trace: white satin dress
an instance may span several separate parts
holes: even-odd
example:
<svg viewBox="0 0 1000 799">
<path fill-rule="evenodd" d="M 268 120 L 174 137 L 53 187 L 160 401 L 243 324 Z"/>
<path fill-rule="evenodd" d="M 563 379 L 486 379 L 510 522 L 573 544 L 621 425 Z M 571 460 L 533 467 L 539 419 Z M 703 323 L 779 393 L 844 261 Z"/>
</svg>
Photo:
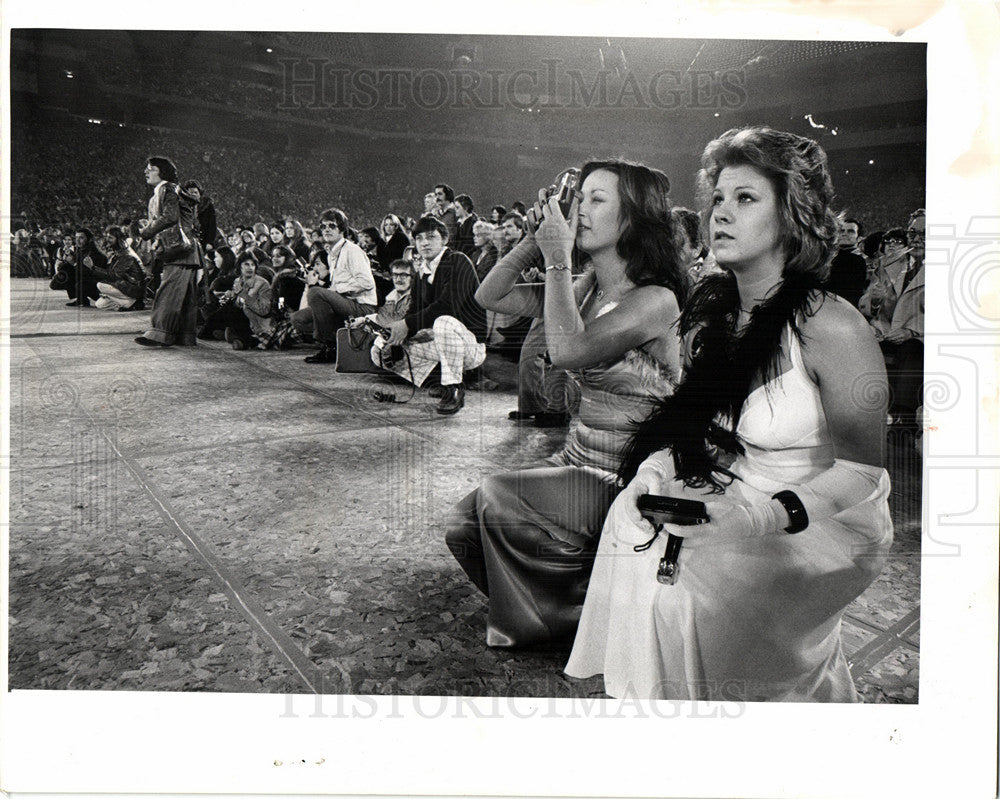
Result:
<svg viewBox="0 0 1000 799">
<path fill-rule="evenodd" d="M 603 673 L 608 695 L 644 699 L 858 702 L 841 644 L 840 629 L 842 612 L 879 575 L 892 542 L 892 526 L 888 508 L 889 478 L 882 469 L 875 488 L 865 500 L 797 533 L 758 537 L 716 536 L 680 550 L 678 582 L 665 586 L 656 581 L 657 564 L 665 549 L 667 528 L 646 552 L 635 553 L 633 547 L 648 540 L 649 532 L 628 521 L 620 498 L 611 506 L 603 531 L 578 631 L 565 673 L 576 678 Z M 818 389 L 806 373 L 796 336 L 785 333 L 791 369 L 750 394 L 744 404 L 736 434 L 746 450 L 731 467 L 738 477 L 721 496 L 687 488 L 675 478 L 669 451 L 652 454 L 639 469 L 655 477 L 651 492 L 696 499 L 751 504 L 768 501 L 774 493 L 806 482 L 833 465 L 834 455 Z"/>
</svg>

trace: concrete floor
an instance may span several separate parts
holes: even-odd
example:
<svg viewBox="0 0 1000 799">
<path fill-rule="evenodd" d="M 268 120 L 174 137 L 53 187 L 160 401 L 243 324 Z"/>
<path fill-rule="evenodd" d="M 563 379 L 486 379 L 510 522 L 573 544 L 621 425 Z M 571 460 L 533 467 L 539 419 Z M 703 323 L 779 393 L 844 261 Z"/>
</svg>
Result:
<svg viewBox="0 0 1000 799">
<path fill-rule="evenodd" d="M 39 280 L 15 279 L 11 286 L 10 553 L 10 688 L 543 696 L 600 696 L 602 680 L 571 680 L 560 673 L 566 654 L 495 651 L 484 646 L 486 601 L 469 584 L 443 544 L 442 517 L 486 475 L 541 458 L 559 447 L 564 433 L 511 424 L 505 413 L 516 406 L 511 364 L 490 361 L 491 373 L 508 387 L 497 392 L 468 394 L 465 408 L 454 417 L 440 417 L 423 391 L 405 405 L 378 404 L 371 396 L 387 384 L 370 376 L 336 375 L 332 366 L 304 364 L 305 351 L 235 352 L 222 342 L 199 343 L 198 348 L 144 349 L 131 341 L 148 323 L 148 313 L 115 313 L 64 307 L 66 299 Z M 847 611 L 842 635 L 860 692 L 870 702 L 917 702 L 919 652 L 920 484 L 913 441 L 889 440 L 896 536 L 892 556 L 880 579 Z"/>
</svg>

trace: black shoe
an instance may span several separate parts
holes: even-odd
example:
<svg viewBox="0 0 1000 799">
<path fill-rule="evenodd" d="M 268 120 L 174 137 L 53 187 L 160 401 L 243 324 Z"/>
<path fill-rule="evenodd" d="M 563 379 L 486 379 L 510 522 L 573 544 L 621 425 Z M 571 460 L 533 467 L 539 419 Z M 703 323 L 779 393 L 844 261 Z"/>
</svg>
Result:
<svg viewBox="0 0 1000 799">
<path fill-rule="evenodd" d="M 464 405 L 465 390 L 461 384 L 454 385 L 442 386 L 443 393 L 440 401 L 436 409 L 437 413 L 444 415 L 451 415 L 457 413 Z"/>
<path fill-rule="evenodd" d="M 313 364 L 318 363 L 335 363 L 336 359 L 336 349 L 327 346 L 323 346 L 319 351 L 312 355 L 304 358 L 304 362 Z"/>
<path fill-rule="evenodd" d="M 128 307 L 122 307 L 118 308 L 118 312 L 122 312 L 141 311 L 145 310 L 145 305 L 141 300 L 137 300 L 132 306 Z"/>
<path fill-rule="evenodd" d="M 66 307 L 72 307 L 76 306 L 83 307 L 90 307 L 90 302 L 86 297 L 81 299 L 76 299 L 66 303 Z"/>
<path fill-rule="evenodd" d="M 563 427 L 568 425 L 571 417 L 569 413 L 555 412 L 541 412 L 534 415 L 534 426 L 542 428 L 548 428 Z"/>
<path fill-rule="evenodd" d="M 144 336 L 139 336 L 134 339 L 135 343 L 148 347 L 157 347 L 166 348 L 173 345 L 163 343 L 147 338 Z"/>
<path fill-rule="evenodd" d="M 508 413 L 508 418 L 513 421 L 521 421 L 530 420 L 534 418 L 536 414 L 532 412 L 523 412 L 519 410 L 514 410 L 509 412 Z"/>
</svg>

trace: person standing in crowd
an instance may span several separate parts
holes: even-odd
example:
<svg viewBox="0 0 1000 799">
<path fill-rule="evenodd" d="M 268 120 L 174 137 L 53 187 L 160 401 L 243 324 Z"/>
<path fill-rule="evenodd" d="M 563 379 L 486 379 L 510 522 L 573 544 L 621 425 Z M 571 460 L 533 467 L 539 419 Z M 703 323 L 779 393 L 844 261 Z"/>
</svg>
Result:
<svg viewBox="0 0 1000 799">
<path fill-rule="evenodd" d="M 377 292 L 368 256 L 358 245 L 348 240 L 349 220 L 342 210 L 331 208 L 322 213 L 319 225 L 328 257 L 331 284 L 328 289 L 315 285 L 307 289 L 307 302 L 312 321 L 306 327 L 300 322 L 295 326 L 303 333 L 309 332 L 321 346 L 318 352 L 303 359 L 308 363 L 332 363 L 336 361 L 336 332 L 348 319 L 366 315 L 377 308 Z"/>
<path fill-rule="evenodd" d="M 149 347 L 192 346 L 196 345 L 198 299 L 197 292 L 197 278 L 201 263 L 194 237 L 197 200 L 179 189 L 177 169 L 170 159 L 160 156 L 149 157 L 144 173 L 147 184 L 153 187 L 153 194 L 149 202 L 147 224 L 138 231 L 142 240 L 155 240 L 157 258 L 162 262 L 161 281 L 153 301 L 150 329 L 135 339 L 136 343 Z"/>
<path fill-rule="evenodd" d="M 445 225 L 447 232 L 447 242 L 454 250 L 458 227 L 457 217 L 454 200 L 455 196 L 453 189 L 447 184 L 441 183 L 434 187 L 435 206 L 433 213 Z"/>
<path fill-rule="evenodd" d="M 389 326 L 388 346 L 401 346 L 409 354 L 409 361 L 396 361 L 390 368 L 404 378 L 411 379 L 410 369 L 416 385 L 420 385 L 436 364 L 440 366 L 441 397 L 436 412 L 443 415 L 456 414 L 464 405 L 464 373 L 480 366 L 485 359 L 486 324 L 484 311 L 474 298 L 479 283 L 472 265 L 466 256 L 447 247 L 447 231 L 443 223 L 433 216 L 424 216 L 414 226 L 414 236 L 419 257 L 418 278 L 412 290 L 407 315 Z"/>
<path fill-rule="evenodd" d="M 899 271 L 894 282 L 884 285 L 880 309 L 871 322 L 885 359 L 892 399 L 888 412 L 892 423 L 917 430 L 919 426 L 917 411 L 922 402 L 924 344 L 924 271 L 926 218 L 923 208 L 911 213 L 906 232 L 909 251 L 903 256 L 905 268 Z M 869 308 L 874 300 L 874 287 L 867 295 Z"/>
<path fill-rule="evenodd" d="M 871 276 L 867 287 L 859 302 L 859 309 L 876 330 L 876 336 L 881 337 L 890 329 L 892 314 L 902 288 L 902 284 L 908 271 L 911 249 L 907 248 L 907 232 L 901 228 L 892 228 L 881 234 L 878 250 L 872 258 L 870 264 Z"/>
<path fill-rule="evenodd" d="M 483 305 L 508 314 L 543 316 L 551 364 L 574 372 L 582 389 L 580 413 L 563 449 L 542 464 L 490 478 L 460 502 L 446 538 L 450 550 L 473 583 L 490 598 L 486 639 L 488 646 L 567 645 L 577 627 L 602 522 L 618 490 L 614 474 L 635 421 L 648 415 L 654 399 L 670 393 L 680 373 L 680 343 L 674 326 L 686 293 L 686 279 L 679 260 L 668 198 L 669 179 L 660 171 L 620 160 L 586 163 L 581 172 L 582 198 L 574 201 L 567 221 L 554 196 L 535 208 L 545 217 L 533 238 L 530 234 L 492 270 L 476 295 Z M 545 286 L 517 284 L 523 269 L 542 263 Z M 588 269 L 574 284 L 571 268 L 575 250 Z"/>
<path fill-rule="evenodd" d="M 130 247 L 127 233 L 119 226 L 109 226 L 105 232 L 105 246 L 111 256 L 107 271 L 95 270 L 100 297 L 96 303 L 96 307 L 107 310 L 128 311 L 139 311 L 145 308 L 143 301 L 145 291 L 146 275 L 139 257 Z"/>
<path fill-rule="evenodd" d="M 470 196 L 466 194 L 456 196 L 454 206 L 458 227 L 452 249 L 462 252 L 472 259 L 477 246 L 474 240 L 473 229 L 479 218 L 473 211 L 474 205 Z"/>
<path fill-rule="evenodd" d="M 186 180 L 181 188 L 197 202 L 196 219 L 196 226 L 197 238 L 204 254 L 210 257 L 210 253 L 215 249 L 218 232 L 215 208 L 212 200 L 208 195 L 203 193 L 201 185 L 195 180 Z"/>
<path fill-rule="evenodd" d="M 834 193 L 825 152 L 813 140 L 766 128 L 731 129 L 704 149 L 699 185 L 710 206 L 709 233 L 715 255 L 727 274 L 702 279 L 681 316 L 680 333 L 692 341 L 683 381 L 634 432 L 623 453 L 617 476 L 627 485 L 607 515 L 580 625 L 566 671 L 573 678 L 603 673 L 607 694 L 645 699 L 743 701 L 858 701 L 840 638 L 842 611 L 873 582 L 882 568 L 893 537 L 888 505 L 889 478 L 882 464 L 885 435 L 885 381 L 881 355 L 862 315 L 847 302 L 822 290 L 838 226 L 830 205 Z M 704 502 L 708 523 L 665 526 L 662 535 L 641 517 L 636 500 L 646 493 Z M 660 568 L 668 532 L 683 537 L 672 584 Z"/>
<path fill-rule="evenodd" d="M 826 288 L 833 293 L 841 297 L 857 308 L 868 281 L 867 262 L 857 251 L 861 225 L 856 219 L 846 218 L 839 224 L 838 243 L 838 251 L 832 262 Z"/>
</svg>

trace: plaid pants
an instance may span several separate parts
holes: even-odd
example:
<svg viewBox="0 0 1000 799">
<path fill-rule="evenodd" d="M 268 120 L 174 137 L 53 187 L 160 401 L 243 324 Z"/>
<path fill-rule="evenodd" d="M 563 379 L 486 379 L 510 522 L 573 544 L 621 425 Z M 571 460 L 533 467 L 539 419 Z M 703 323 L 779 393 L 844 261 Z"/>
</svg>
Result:
<svg viewBox="0 0 1000 799">
<path fill-rule="evenodd" d="M 409 354 L 415 385 L 421 385 L 435 365 L 441 364 L 441 385 L 456 385 L 462 382 L 464 371 L 472 369 L 482 364 L 486 356 L 485 344 L 478 342 L 473 334 L 456 318 L 449 316 L 440 316 L 433 322 L 431 341 L 406 341 L 403 346 Z M 409 380 L 410 371 L 405 359 L 393 364 L 392 371 Z"/>
</svg>

